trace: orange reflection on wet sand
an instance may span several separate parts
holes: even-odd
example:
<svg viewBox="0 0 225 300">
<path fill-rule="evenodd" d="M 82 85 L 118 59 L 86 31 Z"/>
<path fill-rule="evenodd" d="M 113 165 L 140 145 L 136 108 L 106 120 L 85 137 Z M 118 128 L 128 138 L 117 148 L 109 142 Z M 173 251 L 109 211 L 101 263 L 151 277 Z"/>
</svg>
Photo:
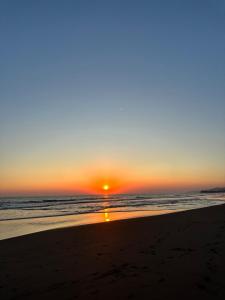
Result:
<svg viewBox="0 0 225 300">
<path fill-rule="evenodd" d="M 1 221 L 0 232 L 0 240 L 3 239 L 22 235 L 51 229 L 82 225 L 89 224 L 105 222 L 134 218 L 158 215 L 177 212 L 183 210 L 175 210 L 177 211 L 169 210 L 136 211 L 128 212 L 123 212 L 113 211 L 113 209 L 105 208 L 102 212 L 96 213 L 85 214 L 75 215 L 57 216 L 53 217 L 37 218 L 33 219 L 32 222 L 28 219 L 29 220 L 17 220 Z"/>
<path fill-rule="evenodd" d="M 105 222 L 109 222 L 110 220 L 109 216 L 108 209 L 104 209 L 104 216 Z"/>
</svg>

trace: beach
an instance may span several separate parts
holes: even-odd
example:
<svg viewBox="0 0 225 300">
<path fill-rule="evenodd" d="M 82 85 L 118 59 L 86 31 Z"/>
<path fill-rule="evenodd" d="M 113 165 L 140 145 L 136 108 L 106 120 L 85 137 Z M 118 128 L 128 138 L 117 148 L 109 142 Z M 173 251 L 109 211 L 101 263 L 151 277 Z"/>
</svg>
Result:
<svg viewBox="0 0 225 300">
<path fill-rule="evenodd" d="M 8 239 L 0 241 L 0 299 L 7 299 L 225 299 L 225 205 L 215 206 L 158 216 L 146 217 L 50 230 Z"/>
</svg>

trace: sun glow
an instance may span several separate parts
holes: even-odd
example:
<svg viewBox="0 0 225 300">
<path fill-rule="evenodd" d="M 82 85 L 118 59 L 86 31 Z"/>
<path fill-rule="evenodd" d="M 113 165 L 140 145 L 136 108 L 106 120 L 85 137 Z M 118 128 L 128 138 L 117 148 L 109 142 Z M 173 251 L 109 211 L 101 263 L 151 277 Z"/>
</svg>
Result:
<svg viewBox="0 0 225 300">
<path fill-rule="evenodd" d="M 102 188 L 104 191 L 108 191 L 110 188 L 111 187 L 107 184 L 103 184 Z"/>
<path fill-rule="evenodd" d="M 112 167 L 109 163 L 105 165 L 99 161 L 97 167 L 92 166 L 92 167 L 86 169 L 83 174 L 84 179 L 83 186 L 87 188 L 87 193 L 108 195 L 107 194 L 113 195 L 111 194 L 118 194 L 126 192 L 131 186 L 133 187 L 133 174 L 131 170 L 127 167 L 122 166 L 122 163 L 115 163 Z M 116 164 L 120 165 L 119 167 L 115 167 Z"/>
</svg>

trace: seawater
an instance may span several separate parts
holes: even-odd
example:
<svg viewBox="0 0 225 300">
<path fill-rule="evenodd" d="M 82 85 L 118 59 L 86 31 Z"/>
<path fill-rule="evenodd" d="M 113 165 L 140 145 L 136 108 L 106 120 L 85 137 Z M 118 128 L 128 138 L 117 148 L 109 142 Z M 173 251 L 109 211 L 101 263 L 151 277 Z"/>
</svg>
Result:
<svg viewBox="0 0 225 300">
<path fill-rule="evenodd" d="M 206 194 L 202 193 L 191 193 L 173 194 L 141 194 L 103 195 L 77 195 L 55 196 L 11 197 L 0 197 L 0 239 L 7 238 L 48 229 L 76 225 L 80 225 L 128 218 L 154 215 L 204 207 L 222 204 L 225 200 L 225 193 Z"/>
</svg>

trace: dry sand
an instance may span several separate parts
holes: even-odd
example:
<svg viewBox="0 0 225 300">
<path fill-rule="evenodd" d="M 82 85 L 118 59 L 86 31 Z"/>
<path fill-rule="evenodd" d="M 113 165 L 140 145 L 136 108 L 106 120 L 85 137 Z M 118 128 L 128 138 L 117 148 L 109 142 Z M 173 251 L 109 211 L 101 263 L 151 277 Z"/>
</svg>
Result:
<svg viewBox="0 0 225 300">
<path fill-rule="evenodd" d="M 52 230 L 0 241 L 0 299 L 125 299 L 225 299 L 225 205 L 218 206 L 160 216 L 150 217 L 91 225 Z"/>
</svg>

